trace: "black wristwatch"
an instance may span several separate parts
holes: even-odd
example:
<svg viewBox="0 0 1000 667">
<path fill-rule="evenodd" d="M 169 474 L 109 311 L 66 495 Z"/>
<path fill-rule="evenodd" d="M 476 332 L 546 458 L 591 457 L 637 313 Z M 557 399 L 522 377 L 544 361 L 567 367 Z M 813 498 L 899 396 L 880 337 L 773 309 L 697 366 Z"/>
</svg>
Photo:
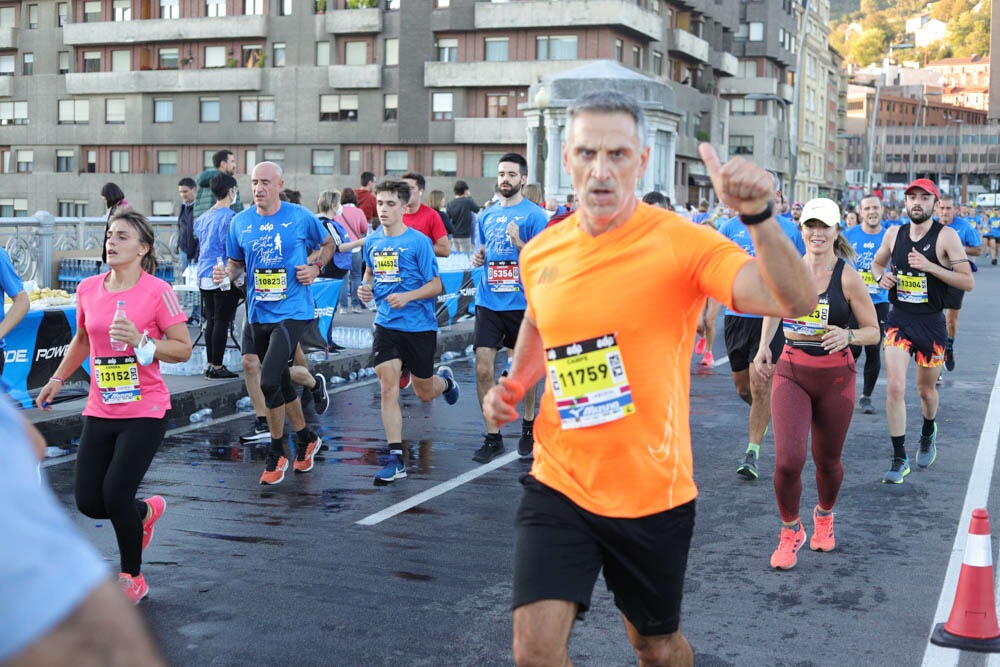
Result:
<svg viewBox="0 0 1000 667">
<path fill-rule="evenodd" d="M 739 214 L 740 221 L 745 225 L 750 226 L 759 224 L 769 219 L 773 216 L 773 200 L 769 200 L 765 209 L 760 213 L 751 215 L 743 213 Z"/>
</svg>

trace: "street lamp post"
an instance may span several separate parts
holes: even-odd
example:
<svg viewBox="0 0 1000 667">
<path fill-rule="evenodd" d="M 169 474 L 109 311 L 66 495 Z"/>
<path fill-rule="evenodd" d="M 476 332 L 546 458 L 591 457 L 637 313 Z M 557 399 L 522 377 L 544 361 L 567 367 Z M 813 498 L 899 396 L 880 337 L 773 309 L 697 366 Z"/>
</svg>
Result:
<svg viewBox="0 0 1000 667">
<path fill-rule="evenodd" d="M 956 128 L 956 136 L 957 152 L 955 166 L 955 180 L 952 193 L 956 198 L 957 202 L 961 195 L 960 182 L 960 164 L 962 159 L 961 132 L 961 125 L 965 121 L 962 119 L 951 119 L 947 122 L 955 124 Z"/>
<path fill-rule="evenodd" d="M 788 103 L 778 95 L 768 94 L 751 93 L 746 95 L 744 99 L 753 101 L 776 102 L 782 106 L 785 123 L 787 156 L 789 171 L 789 185 L 788 194 L 792 198 L 788 200 L 794 202 L 797 167 L 797 147 L 792 145 L 791 136 L 791 123 L 788 111 Z"/>
<path fill-rule="evenodd" d="M 883 64 L 882 71 L 876 80 L 876 88 L 872 121 L 869 134 L 869 147 L 867 164 L 866 187 L 867 191 L 871 192 L 873 183 L 873 179 L 875 131 L 877 125 L 880 96 L 882 81 L 888 68 L 888 64 L 894 50 L 911 49 L 914 45 L 903 43 L 905 44 L 890 45 L 887 58 L 883 59 Z"/>
<path fill-rule="evenodd" d="M 543 203 L 545 200 L 545 179 L 546 171 L 547 147 L 545 120 L 544 114 L 550 100 L 549 93 L 541 83 L 534 97 L 535 104 L 539 112 L 539 123 L 536 135 L 537 144 L 536 145 L 538 160 L 538 182 L 541 192 Z"/>
</svg>

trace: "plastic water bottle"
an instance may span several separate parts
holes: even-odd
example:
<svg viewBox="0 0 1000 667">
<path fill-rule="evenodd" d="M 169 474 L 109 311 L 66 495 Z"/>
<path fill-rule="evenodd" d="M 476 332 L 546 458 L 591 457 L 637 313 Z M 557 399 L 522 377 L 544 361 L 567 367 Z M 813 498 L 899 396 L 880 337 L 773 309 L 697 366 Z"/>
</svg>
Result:
<svg viewBox="0 0 1000 667">
<path fill-rule="evenodd" d="M 333 375 L 329 380 L 328 385 L 337 385 L 342 384 L 348 382 L 344 377 L 337 375 Z"/>
<path fill-rule="evenodd" d="M 365 303 L 366 308 L 370 311 L 374 311 L 377 309 L 377 305 L 373 295 L 373 297 L 371 300 Z M 362 283 L 367 285 L 373 289 L 373 283 Z"/>
<path fill-rule="evenodd" d="M 237 401 L 236 406 L 236 410 L 242 412 L 251 412 L 254 410 L 252 401 L 249 396 L 245 396 Z"/>
<path fill-rule="evenodd" d="M 455 359 L 462 355 L 457 352 L 451 351 L 447 351 L 441 355 L 441 362 L 446 363 Z"/>
<path fill-rule="evenodd" d="M 231 283 L 230 279 L 227 274 L 219 284 L 220 289 L 223 291 L 229 291 L 231 288 Z M 225 265 L 222 257 L 218 257 L 216 265 L 220 269 L 225 270 Z"/>
<path fill-rule="evenodd" d="M 473 344 L 470 344 L 465 347 L 464 352 L 464 356 L 469 356 L 473 354 L 474 352 L 474 348 Z"/>
<path fill-rule="evenodd" d="M 205 422 L 211 419 L 212 414 L 212 410 L 209 408 L 204 408 L 192 414 L 188 420 L 192 423 L 196 423 Z"/>
<path fill-rule="evenodd" d="M 348 376 L 348 381 L 353 382 L 357 380 L 359 376 L 358 372 L 354 371 L 351 371 Z"/>
<path fill-rule="evenodd" d="M 117 303 L 114 315 L 113 320 L 122 320 L 126 319 L 126 312 L 125 308 L 126 304 L 125 300 L 118 300 Z M 111 339 L 110 343 L 112 350 L 120 352 L 126 350 L 127 346 L 127 343 L 123 341 L 118 341 Z"/>
</svg>

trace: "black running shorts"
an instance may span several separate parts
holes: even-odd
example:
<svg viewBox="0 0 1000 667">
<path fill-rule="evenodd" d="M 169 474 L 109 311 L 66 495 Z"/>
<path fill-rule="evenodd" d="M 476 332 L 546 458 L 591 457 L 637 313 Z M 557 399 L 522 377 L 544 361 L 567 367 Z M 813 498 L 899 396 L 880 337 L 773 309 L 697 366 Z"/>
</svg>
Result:
<svg viewBox="0 0 1000 667">
<path fill-rule="evenodd" d="M 667 635 L 678 631 L 684 578 L 695 517 L 695 501 L 661 513 L 634 519 L 607 518 L 583 510 L 564 495 L 541 483 L 529 474 L 522 478 L 524 494 L 515 519 L 515 566 L 513 608 L 544 600 L 564 600 L 577 603 L 580 615 L 588 609 L 594 585 L 601 570 L 618 608 L 643 636 Z"/>
<path fill-rule="evenodd" d="M 889 313 L 886 325 L 886 332 L 883 344 L 885 348 L 892 347 L 901 349 L 914 357 L 917 365 L 925 367 L 941 367 L 944 363 L 947 338 L 946 321 L 943 313 L 917 314 L 908 313 L 897 308 L 892 308 Z"/>
<path fill-rule="evenodd" d="M 422 379 L 430 378 L 433 374 L 434 368 L 434 360 L 437 347 L 437 331 L 408 332 L 389 329 L 376 324 L 373 342 L 373 350 L 375 366 L 394 359 L 400 359 L 413 376 Z"/>
<path fill-rule="evenodd" d="M 500 311 L 494 311 L 477 305 L 476 310 L 474 337 L 474 348 L 482 347 L 496 349 L 504 348 L 513 349 L 515 345 L 524 314 L 524 310 Z"/>
<path fill-rule="evenodd" d="M 732 372 L 737 373 L 748 369 L 757 353 L 760 343 L 762 319 L 757 317 L 745 317 L 726 315 L 724 319 L 724 331 L 727 353 Z M 772 361 L 776 361 L 780 355 L 784 346 L 784 334 L 780 325 L 770 343 Z"/>
</svg>

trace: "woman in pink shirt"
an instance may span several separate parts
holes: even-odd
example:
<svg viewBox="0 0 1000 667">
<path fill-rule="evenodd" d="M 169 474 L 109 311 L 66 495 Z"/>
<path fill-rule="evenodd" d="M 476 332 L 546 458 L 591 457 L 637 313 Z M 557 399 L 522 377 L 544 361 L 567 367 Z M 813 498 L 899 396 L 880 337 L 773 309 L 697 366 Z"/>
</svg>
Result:
<svg viewBox="0 0 1000 667">
<path fill-rule="evenodd" d="M 141 571 L 141 554 L 153 536 L 153 526 L 162 515 L 166 504 L 160 495 L 139 502 L 135 494 L 166 432 L 165 412 L 170 408 L 170 395 L 159 371 L 159 361 L 182 362 L 189 360 L 192 348 L 184 313 L 170 285 L 154 276 L 157 264 L 153 229 L 143 215 L 129 208 L 110 218 L 104 247 L 110 272 L 84 279 L 77 289 L 77 331 L 60 366 L 36 398 L 37 405 L 46 410 L 61 390 L 65 380 L 89 358 L 91 379 L 76 463 L 75 493 L 78 509 L 90 518 L 110 518 L 118 541 L 121 562 L 120 587 L 134 604 L 139 602 L 149 590 Z M 116 318 L 117 307 L 124 301 L 125 316 Z"/>
</svg>

